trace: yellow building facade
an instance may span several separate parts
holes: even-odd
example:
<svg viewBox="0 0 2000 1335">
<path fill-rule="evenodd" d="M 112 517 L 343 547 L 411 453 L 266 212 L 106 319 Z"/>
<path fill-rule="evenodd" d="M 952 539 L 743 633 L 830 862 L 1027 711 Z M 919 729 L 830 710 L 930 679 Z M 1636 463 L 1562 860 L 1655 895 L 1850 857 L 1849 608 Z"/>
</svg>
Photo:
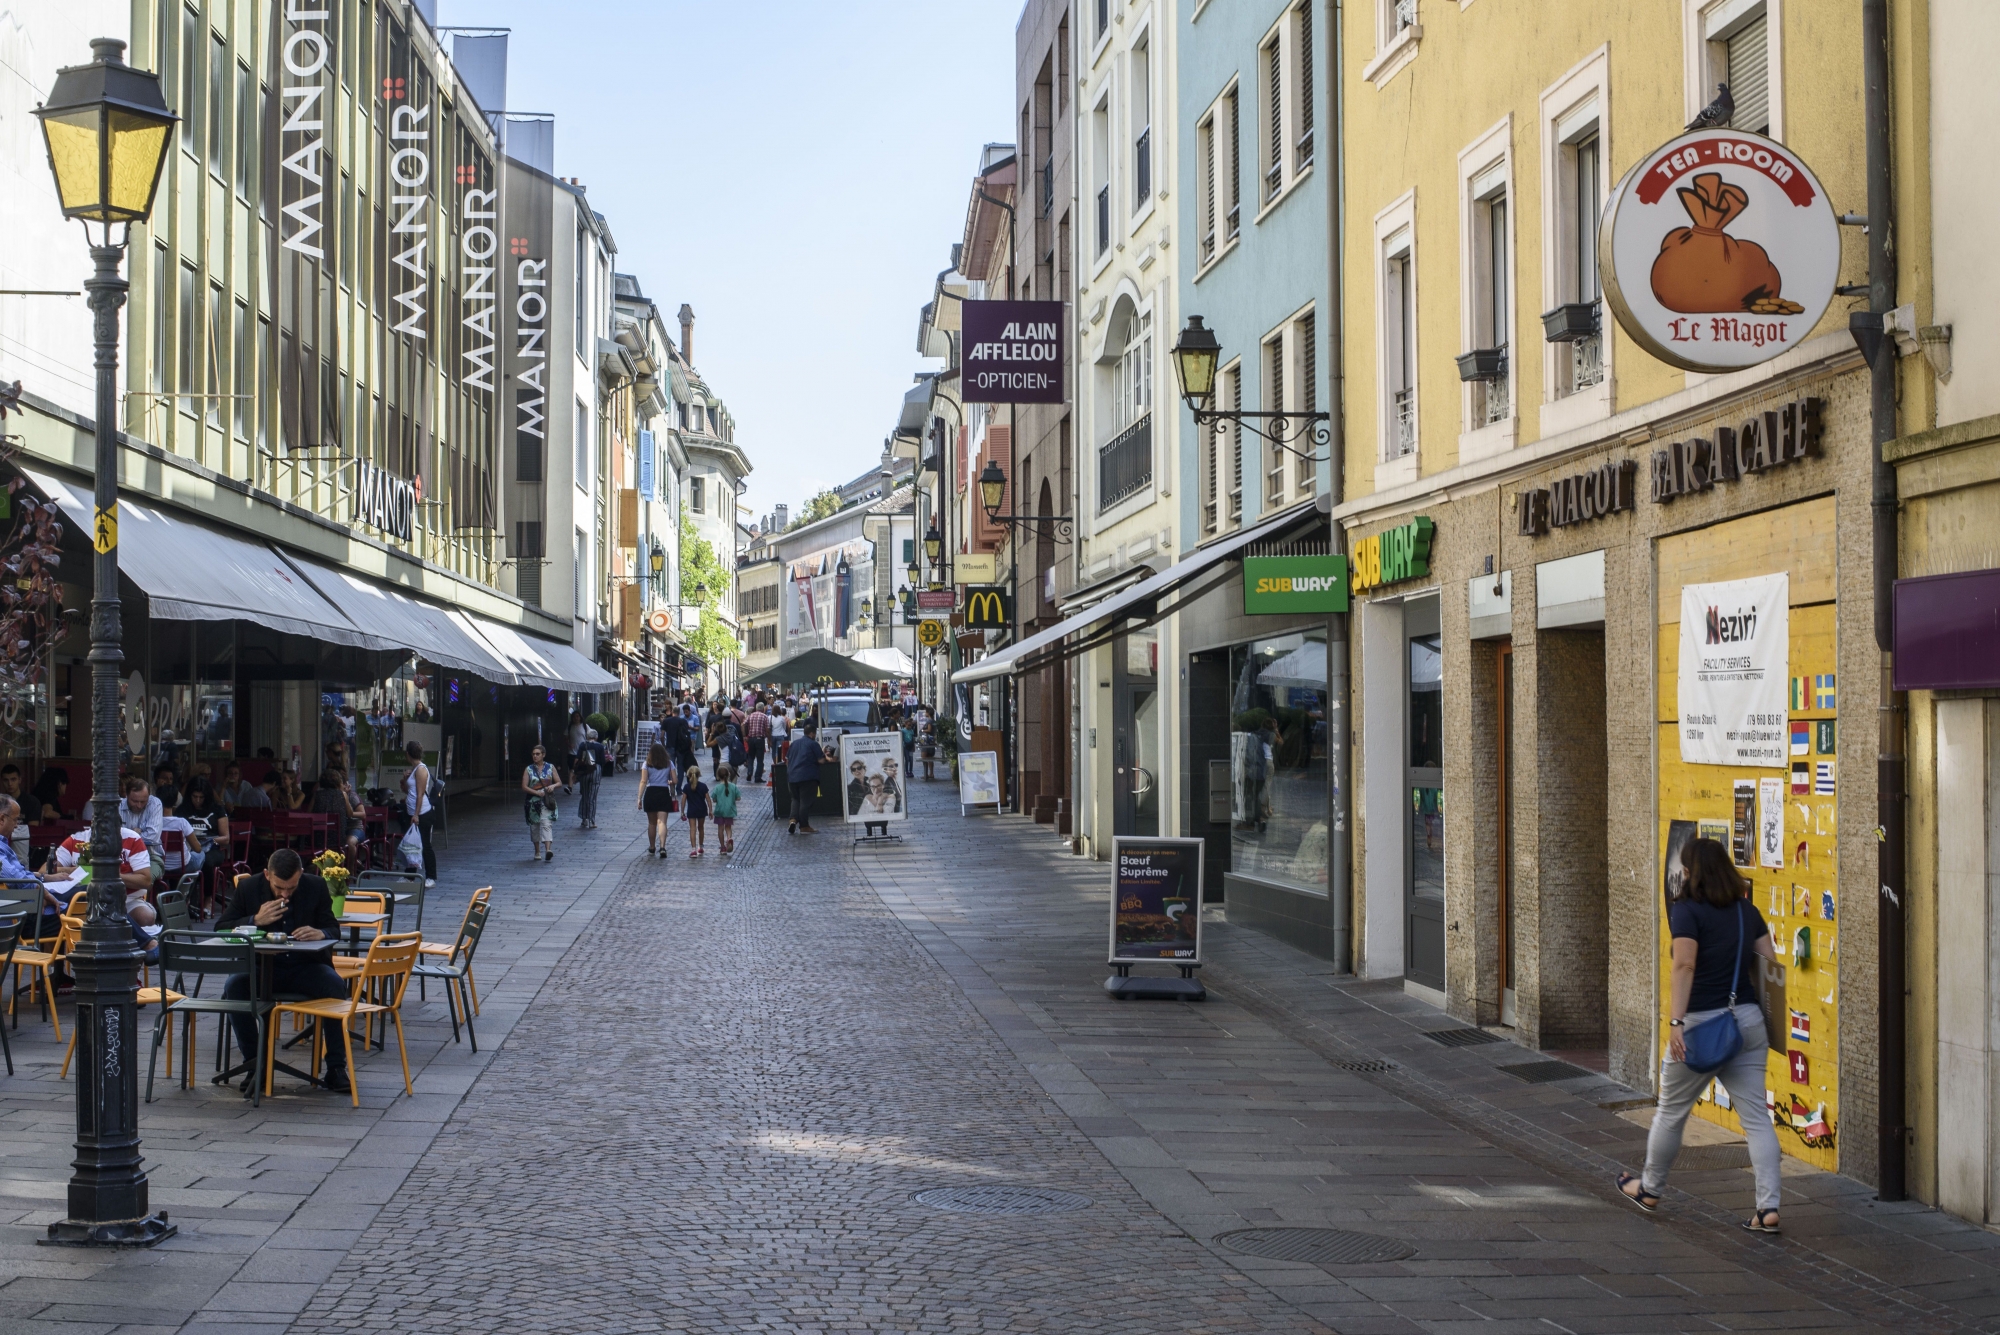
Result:
<svg viewBox="0 0 2000 1335">
<path fill-rule="evenodd" d="M 1769 1092 L 1788 1153 L 1867 1178 L 1876 1168 L 1876 718 L 1881 670 L 1872 627 L 1870 374 L 1848 326 L 1869 305 L 1860 8 L 1774 0 L 1667 0 L 1642 6 L 1560 0 L 1526 9 L 1489 0 L 1356 0 L 1343 7 L 1345 500 L 1333 510 L 1348 545 L 1418 526 L 1425 550 L 1356 596 L 1355 615 L 1355 964 L 1459 1015 L 1650 1091 L 1665 1047 L 1668 849 L 1705 834 L 1729 840 L 1789 967 L 1784 1050 L 1771 1054 Z M 1683 370 L 1649 353 L 1613 319 L 1598 254 L 1600 214 L 1621 180 L 1704 111 L 1727 82 L 1734 106 L 1718 120 L 1807 164 L 1838 216 L 1838 284 L 1861 290 L 1833 297 L 1808 333 L 1764 363 L 1715 375 Z M 1684 587 L 1784 575 L 1785 756 L 1755 765 L 1685 764 L 1676 696 Z M 1798 447 L 1766 467 L 1687 467 L 1754 438 L 1794 440 Z M 1908 44 L 1894 42 L 1898 90 L 1913 86 Z M 1705 1100 L 1700 1114 L 1727 1124 L 1734 1112 Z M 1901 152 L 1900 192 L 1920 170 Z"/>
</svg>

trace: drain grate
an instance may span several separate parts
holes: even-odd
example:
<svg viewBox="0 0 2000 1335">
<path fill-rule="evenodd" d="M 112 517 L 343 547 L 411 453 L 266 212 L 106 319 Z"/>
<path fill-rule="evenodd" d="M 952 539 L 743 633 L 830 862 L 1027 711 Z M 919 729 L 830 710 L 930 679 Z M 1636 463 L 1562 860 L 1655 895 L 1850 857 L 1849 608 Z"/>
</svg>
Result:
<svg viewBox="0 0 2000 1335">
<path fill-rule="evenodd" d="M 1386 1060 L 1372 1059 L 1341 1059 L 1330 1062 L 1334 1067 L 1352 1072 L 1361 1072 L 1366 1073 L 1390 1071 L 1396 1069 L 1395 1064 Z"/>
<path fill-rule="evenodd" d="M 1587 1077 L 1596 1073 L 1556 1060 L 1541 1061 L 1498 1067 L 1500 1071 L 1528 1083 L 1545 1083 Z"/>
<path fill-rule="evenodd" d="M 1470 1027 L 1426 1032 L 1426 1037 L 1444 1046 L 1451 1047 L 1467 1047 L 1502 1042 L 1503 1038 L 1477 1028 Z"/>
<path fill-rule="evenodd" d="M 1013 1215 L 1054 1214 L 1084 1209 L 1093 1203 L 1088 1197 L 1056 1190 L 996 1185 L 926 1190 L 915 1195 L 915 1201 L 932 1208 L 957 1213 Z"/>
<path fill-rule="evenodd" d="M 1414 1256 L 1416 1249 L 1400 1239 L 1340 1230 L 1309 1228 L 1265 1228 L 1241 1230 L 1222 1235 L 1216 1240 L 1232 1251 L 1265 1259 L 1308 1263 L 1322 1266 L 1390 1262 Z"/>
</svg>

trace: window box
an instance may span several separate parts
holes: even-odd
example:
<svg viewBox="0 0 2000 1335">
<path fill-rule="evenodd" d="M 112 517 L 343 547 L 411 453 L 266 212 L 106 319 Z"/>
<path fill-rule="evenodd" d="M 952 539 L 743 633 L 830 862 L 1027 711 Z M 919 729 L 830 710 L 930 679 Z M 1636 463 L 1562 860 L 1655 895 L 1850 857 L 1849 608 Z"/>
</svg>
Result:
<svg viewBox="0 0 2000 1335">
<path fill-rule="evenodd" d="M 1461 382 L 1482 381 L 1490 382 L 1500 379 L 1506 373 L 1507 355 L 1505 347 L 1470 351 L 1457 357 L 1456 361 Z"/>
<path fill-rule="evenodd" d="M 1559 305 L 1541 316 L 1547 342 L 1578 342 L 1598 333 L 1600 325 L 1599 304 L 1594 301 Z"/>
</svg>

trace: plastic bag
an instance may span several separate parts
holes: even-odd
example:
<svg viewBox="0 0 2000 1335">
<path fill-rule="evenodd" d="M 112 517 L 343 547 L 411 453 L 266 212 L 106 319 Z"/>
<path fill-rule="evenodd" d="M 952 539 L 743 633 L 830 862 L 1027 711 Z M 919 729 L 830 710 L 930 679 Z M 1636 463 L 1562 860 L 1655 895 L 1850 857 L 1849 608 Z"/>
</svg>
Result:
<svg viewBox="0 0 2000 1335">
<path fill-rule="evenodd" d="M 1782 277 L 1762 245 L 1729 235 L 1724 229 L 1748 207 L 1750 197 L 1742 187 L 1725 183 L 1720 173 L 1705 173 L 1695 176 L 1692 187 L 1676 191 L 1694 226 L 1674 229 L 1665 236 L 1651 272 L 1652 292 L 1665 308 L 1684 313 L 1798 314 L 1803 308 L 1780 297 Z"/>
<path fill-rule="evenodd" d="M 406 869 L 421 869 L 423 864 L 422 856 L 423 852 L 421 832 L 413 821 L 406 829 L 397 846 L 397 852 L 402 858 Z"/>
</svg>

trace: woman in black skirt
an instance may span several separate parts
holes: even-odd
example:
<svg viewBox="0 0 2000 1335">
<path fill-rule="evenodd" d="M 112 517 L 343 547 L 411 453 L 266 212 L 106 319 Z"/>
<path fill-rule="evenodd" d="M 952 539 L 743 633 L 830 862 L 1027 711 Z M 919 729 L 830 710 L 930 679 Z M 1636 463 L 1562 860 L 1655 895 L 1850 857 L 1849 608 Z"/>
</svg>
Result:
<svg viewBox="0 0 2000 1335">
<path fill-rule="evenodd" d="M 664 857 L 670 816 L 674 809 L 675 770 L 665 747 L 657 742 L 651 747 L 646 763 L 641 767 L 640 807 L 646 815 L 648 824 L 648 856 Z"/>
</svg>

